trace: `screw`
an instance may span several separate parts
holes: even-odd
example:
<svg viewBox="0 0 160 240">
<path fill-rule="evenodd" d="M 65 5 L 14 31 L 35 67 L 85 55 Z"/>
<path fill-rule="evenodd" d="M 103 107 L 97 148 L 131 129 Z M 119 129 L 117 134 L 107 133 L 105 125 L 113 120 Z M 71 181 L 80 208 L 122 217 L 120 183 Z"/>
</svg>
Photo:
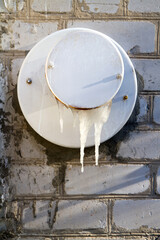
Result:
<svg viewBox="0 0 160 240">
<path fill-rule="evenodd" d="M 123 99 L 124 101 L 128 99 L 128 96 L 126 95 L 122 97 L 124 98 Z"/>
<path fill-rule="evenodd" d="M 123 78 L 122 77 L 121 74 L 117 74 L 116 78 L 119 79 Z"/>
<path fill-rule="evenodd" d="M 48 69 L 52 69 L 54 67 L 52 65 L 48 65 Z"/>
<path fill-rule="evenodd" d="M 53 69 L 54 67 L 54 63 L 50 61 L 50 64 L 48 65 L 48 69 Z"/>
<path fill-rule="evenodd" d="M 26 81 L 27 84 L 32 84 L 32 79 L 28 78 Z"/>
</svg>

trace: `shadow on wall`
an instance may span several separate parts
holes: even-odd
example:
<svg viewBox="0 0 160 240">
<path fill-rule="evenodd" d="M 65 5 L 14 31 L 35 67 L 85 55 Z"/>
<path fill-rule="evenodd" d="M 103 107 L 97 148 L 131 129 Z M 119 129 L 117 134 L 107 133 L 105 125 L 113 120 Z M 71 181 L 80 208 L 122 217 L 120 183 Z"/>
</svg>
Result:
<svg viewBox="0 0 160 240">
<path fill-rule="evenodd" d="M 37 142 L 37 143 L 42 145 L 46 149 L 46 153 L 48 160 L 48 164 L 52 164 L 56 162 L 65 162 L 77 160 L 79 161 L 79 149 L 71 149 L 59 146 L 49 142 L 40 136 L 32 129 L 28 123 L 27 124 L 27 130 L 34 138 Z M 132 114 L 126 125 L 113 137 L 104 143 L 101 144 L 100 149 L 100 153 L 102 152 L 104 153 L 103 157 L 107 155 L 109 155 L 113 157 L 116 157 L 116 153 L 117 153 L 120 141 L 125 139 L 129 136 L 129 132 L 134 130 L 137 124 L 136 121 L 136 117 L 139 112 L 139 102 L 137 99 L 136 105 Z M 16 113 L 23 117 L 23 113 L 21 111 L 18 100 L 17 95 L 17 90 L 16 87 L 13 91 L 13 96 L 12 105 Z M 89 158 L 89 160 L 94 160 L 94 147 L 90 147 L 85 149 L 85 158 Z M 143 78 L 137 72 L 138 83 L 139 87 L 139 91 L 144 88 L 143 87 Z M 18 142 L 20 143 L 21 142 L 22 134 L 19 133 L 19 138 Z M 27 121 L 23 118 L 25 123 Z M 100 156 L 100 161 L 101 159 L 101 154 Z"/>
</svg>

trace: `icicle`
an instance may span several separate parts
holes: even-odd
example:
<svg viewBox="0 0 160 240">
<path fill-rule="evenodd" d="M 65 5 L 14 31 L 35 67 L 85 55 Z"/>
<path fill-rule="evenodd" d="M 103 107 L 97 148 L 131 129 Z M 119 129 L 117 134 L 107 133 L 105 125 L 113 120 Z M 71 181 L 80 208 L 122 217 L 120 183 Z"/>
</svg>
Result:
<svg viewBox="0 0 160 240">
<path fill-rule="evenodd" d="M 94 125 L 95 129 L 95 164 L 98 165 L 99 154 L 99 150 L 101 135 L 102 128 L 104 124 L 108 119 L 110 113 L 111 107 L 112 102 L 110 100 L 107 104 L 97 109 L 97 113 Z"/>
<path fill-rule="evenodd" d="M 99 154 L 99 150 L 100 142 L 101 132 L 103 124 L 99 124 L 95 123 L 94 125 L 95 129 L 95 163 L 96 161 L 95 165 L 98 165 Z"/>
<path fill-rule="evenodd" d="M 107 120 L 108 119 L 111 108 L 112 101 L 110 101 L 105 105 L 96 109 L 88 110 L 80 110 L 78 111 L 80 126 L 80 146 L 81 144 L 80 151 L 80 162 L 82 165 L 81 172 L 85 171 L 84 170 L 83 164 L 84 160 L 84 150 L 88 134 L 89 131 L 92 125 L 94 124 L 95 130 L 95 155 L 96 165 L 98 165 L 99 151 L 99 147 L 100 143 L 101 133 L 103 125 Z"/>
<path fill-rule="evenodd" d="M 84 171 L 83 165 L 84 157 L 84 151 L 85 145 L 87 138 L 88 133 L 90 128 L 92 124 L 92 118 L 90 116 L 91 110 L 79 110 L 78 115 L 79 115 L 80 129 L 80 146 L 81 144 L 80 151 L 80 162 L 82 165 L 81 173 L 82 172 Z"/>
<path fill-rule="evenodd" d="M 79 111 L 75 109 L 71 109 L 73 116 L 73 128 L 77 127 L 76 126 L 76 123 L 78 112 Z"/>
<path fill-rule="evenodd" d="M 81 168 L 81 172 L 84 172 L 84 152 L 85 146 L 87 139 L 88 133 L 92 125 L 94 125 L 95 133 L 95 159 L 96 165 L 98 165 L 99 151 L 100 141 L 101 137 L 101 133 L 103 125 L 107 120 L 109 116 L 111 108 L 112 101 L 109 101 L 107 104 L 101 107 L 95 109 L 89 110 L 81 110 L 71 109 L 73 116 L 73 126 L 74 128 L 77 118 L 77 114 L 79 118 L 80 132 L 80 158 Z M 56 99 L 59 111 L 59 116 L 60 128 L 61 134 L 63 131 L 63 117 L 64 105 Z"/>
<path fill-rule="evenodd" d="M 61 102 L 57 100 L 58 108 L 59 112 L 59 116 L 60 128 L 60 132 L 63 133 L 63 116 L 64 106 Z"/>
</svg>

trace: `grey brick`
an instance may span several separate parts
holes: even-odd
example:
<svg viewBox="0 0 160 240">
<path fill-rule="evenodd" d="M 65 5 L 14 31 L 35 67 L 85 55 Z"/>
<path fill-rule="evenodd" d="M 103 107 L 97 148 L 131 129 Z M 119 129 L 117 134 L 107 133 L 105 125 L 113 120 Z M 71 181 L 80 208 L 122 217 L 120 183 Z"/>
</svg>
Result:
<svg viewBox="0 0 160 240">
<path fill-rule="evenodd" d="M 11 240 L 53 240 L 53 238 L 39 237 L 35 236 L 37 237 L 19 237 L 21 236 L 18 237 Z"/>
<path fill-rule="evenodd" d="M 56 217 L 56 221 L 53 227 L 53 229 L 84 229 L 82 230 L 89 229 L 96 229 L 98 228 L 103 229 L 107 227 L 107 205 L 97 200 L 68 200 L 61 200 L 58 205 L 58 211 Z"/>
<path fill-rule="evenodd" d="M 157 173 L 157 193 L 160 194 L 160 168 L 159 166 Z"/>
<path fill-rule="evenodd" d="M 70 237 L 66 237 L 62 240 L 134 240 L 132 239 L 137 240 L 148 240 L 145 238 L 139 238 L 141 239 L 137 238 L 132 238 L 134 237 L 130 238 L 126 238 L 125 236 L 125 238 L 121 237 L 123 238 L 117 237 L 118 238 L 114 237 L 113 238 L 105 237 L 84 237 L 81 239 L 78 237 L 73 237 L 75 238 Z"/>
<path fill-rule="evenodd" d="M 66 194 L 109 194 L 113 193 L 118 194 L 134 194 L 146 191 L 149 187 L 150 183 L 149 182 L 149 168 L 145 166 L 141 165 L 117 165 L 112 165 L 114 166 L 102 165 L 97 167 L 95 166 L 85 166 L 85 170 L 82 174 L 79 166 L 68 167 L 66 173 L 65 184 L 65 188 Z"/>
<path fill-rule="evenodd" d="M 154 96 L 154 101 L 153 116 L 153 121 L 158 124 L 160 124 L 160 96 L 156 95 L 158 96 Z"/>
<path fill-rule="evenodd" d="M 139 95 L 139 114 L 137 116 L 137 122 L 146 122 L 148 120 L 149 104 L 149 100 L 148 96 L 141 95 L 140 97 Z"/>
<path fill-rule="evenodd" d="M 4 110 L 5 106 L 4 102 L 5 103 L 7 103 L 8 97 L 7 98 L 8 88 L 8 68 L 5 63 L 5 60 L 0 58 L 0 108 Z"/>
<path fill-rule="evenodd" d="M 0 232 L 7 231 L 7 225 L 5 221 L 6 220 L 1 220 L 0 223 Z"/>
<path fill-rule="evenodd" d="M 51 0 L 33 0 L 31 6 L 31 7 L 34 11 L 43 12 L 60 12 L 60 13 L 64 12 L 68 12 L 72 10 L 72 0 L 53 0 L 55 1 Z"/>
<path fill-rule="evenodd" d="M 160 90 L 160 83 L 159 79 L 160 73 L 160 60 L 142 60 L 132 59 L 132 61 L 134 65 L 135 69 L 138 72 L 138 76 L 139 74 L 143 80 L 144 88 L 144 90 L 150 90 L 148 91 L 156 90 Z"/>
<path fill-rule="evenodd" d="M 25 229 L 32 230 L 38 230 L 39 232 L 43 230 L 49 230 L 52 224 L 53 218 L 55 211 L 56 202 L 55 201 L 51 202 L 49 201 L 45 201 L 39 200 L 41 201 L 36 201 L 35 204 L 32 202 L 30 202 L 29 206 L 25 206 L 23 210 L 22 219 L 23 228 Z"/>
<path fill-rule="evenodd" d="M 7 0 L 3 1 L 1 0 L 0 3 L 0 12 L 4 13 L 7 12 L 13 13 L 19 11 L 21 11 L 24 7 L 24 2 L 25 4 L 24 0 L 15 1 L 11 1 Z"/>
<path fill-rule="evenodd" d="M 22 135 L 21 141 L 19 143 L 19 149 L 21 153 L 21 157 L 27 159 L 42 159 L 46 160 L 47 158 L 45 151 L 45 149 L 41 144 L 37 143 L 37 142 L 33 136 L 28 132 L 25 130 L 23 130 Z"/>
<path fill-rule="evenodd" d="M 27 165 L 29 166 L 21 165 L 13 165 L 10 171 L 10 176 L 9 181 L 10 191 L 15 195 L 28 195 L 30 194 L 35 195 L 42 194 L 55 193 L 56 189 L 53 185 L 52 182 L 56 174 L 54 167 L 45 166 L 35 166 Z"/>
<path fill-rule="evenodd" d="M 120 4 L 120 0 L 102 0 L 98 2 L 99 1 L 93 0 L 86 0 L 84 1 L 82 0 L 78 1 L 82 4 L 81 6 L 81 10 L 84 11 L 98 13 L 108 13 L 112 14 L 116 13 L 118 9 Z"/>
<path fill-rule="evenodd" d="M 90 28 L 101 32 L 104 33 L 112 38 L 116 41 L 127 51 L 132 51 L 136 48 L 138 52 L 135 53 L 137 53 L 141 52 L 142 53 L 149 53 L 154 52 L 155 44 L 155 26 L 153 23 L 146 21 L 106 21 L 108 22 L 102 21 L 83 21 L 78 20 L 74 21 L 69 21 L 68 23 L 68 27 L 81 27 Z"/>
<path fill-rule="evenodd" d="M 18 20 L 9 20 L 7 23 L 3 22 L 0 23 L 0 29 L 5 29 L 1 36 L 1 40 L 0 49 L 5 50 L 9 50 L 13 49 L 20 50 L 29 50 L 39 41 L 43 38 L 55 31 L 57 30 L 58 23 L 57 21 L 47 22 L 43 22 L 35 23 L 25 22 Z"/>
<path fill-rule="evenodd" d="M 128 138 L 120 143 L 119 149 L 116 156 L 121 158 L 140 159 L 138 160 L 146 159 L 159 160 L 160 156 L 160 147 L 159 149 L 160 143 L 160 132 L 158 131 L 153 132 L 153 131 L 136 131 L 130 133 Z"/>
<path fill-rule="evenodd" d="M 13 88 L 11 90 L 16 86 L 18 78 L 18 76 L 23 60 L 24 62 L 24 57 L 19 57 L 21 58 L 16 58 L 11 60 L 11 66 L 10 64 L 11 68 L 11 72 L 10 70 L 11 76 L 11 85 L 10 83 L 11 87 L 9 88 Z"/>
<path fill-rule="evenodd" d="M 113 210 L 113 222 L 115 225 L 115 229 L 121 228 L 121 232 L 133 230 L 132 231 L 142 228 L 140 227 L 145 227 L 146 231 L 152 229 L 150 228 L 156 229 L 160 229 L 160 223 L 159 219 L 160 211 L 160 200 L 150 199 L 151 200 L 144 199 L 146 200 L 117 200 L 114 205 Z M 144 230 L 139 230 L 142 231 Z"/>
<path fill-rule="evenodd" d="M 149 0 L 130 0 L 128 6 L 128 10 L 130 11 L 142 13 L 156 13 L 160 12 L 160 1 L 158 0 L 151 1 Z"/>
</svg>

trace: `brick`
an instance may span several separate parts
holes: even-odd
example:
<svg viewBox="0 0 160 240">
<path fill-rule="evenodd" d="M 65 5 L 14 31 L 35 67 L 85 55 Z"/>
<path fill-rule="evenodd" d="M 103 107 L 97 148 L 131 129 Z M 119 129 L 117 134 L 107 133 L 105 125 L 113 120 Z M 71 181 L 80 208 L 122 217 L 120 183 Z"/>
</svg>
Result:
<svg viewBox="0 0 160 240">
<path fill-rule="evenodd" d="M 139 95 L 139 114 L 135 117 L 137 117 L 137 122 L 146 122 L 148 120 L 149 108 L 149 101 L 148 96 L 141 95 L 140 97 Z"/>
<path fill-rule="evenodd" d="M 0 158 L 2 158 L 4 156 L 5 152 L 5 146 L 6 142 L 4 134 L 4 128 L 2 127 L 6 126 L 6 121 L 9 114 L 6 117 L 5 114 L 5 108 L 7 104 L 8 96 L 7 97 L 8 89 L 8 70 L 3 59 L 0 58 L 0 114 L 0 140 Z"/>
<path fill-rule="evenodd" d="M 10 170 L 10 174 L 9 183 L 11 193 L 15 195 L 26 195 L 30 194 L 34 195 L 43 194 L 48 194 L 55 193 L 56 190 L 52 183 L 53 180 L 56 175 L 56 173 L 54 167 L 42 166 L 33 166 L 27 165 L 29 166 L 21 165 L 13 165 Z"/>
<path fill-rule="evenodd" d="M 25 206 L 23 210 L 22 217 L 22 221 L 23 227 L 24 229 L 33 230 L 33 229 L 36 230 L 40 231 L 45 230 L 49 230 L 52 224 L 53 218 L 55 211 L 56 202 L 55 201 L 51 202 L 49 201 L 45 201 L 39 200 L 41 201 L 31 202 L 30 202 L 29 206 Z"/>
<path fill-rule="evenodd" d="M 2 206 L 0 207 L 0 219 L 4 219 L 6 217 L 6 208 L 5 207 L 2 207 Z M 3 194 L 0 192 L 0 194 Z M 2 196 L 2 195 L 1 195 Z"/>
<path fill-rule="evenodd" d="M 0 1 L 0 13 L 4 13 L 8 11 L 7 10 L 5 6 L 4 1 Z"/>
<path fill-rule="evenodd" d="M 32 10 L 40 12 L 60 12 L 58 13 L 66 12 L 70 12 L 72 9 L 72 0 L 53 0 L 55 1 L 51 0 L 33 0 L 31 6 Z"/>
<path fill-rule="evenodd" d="M 78 1 L 81 3 L 81 10 L 84 11 L 96 13 L 108 13 L 112 14 L 116 13 L 118 9 L 120 4 L 120 0 L 103 0 L 99 1 L 95 0 L 82 0 Z"/>
<path fill-rule="evenodd" d="M 54 240 L 53 238 L 39 237 L 37 235 L 36 237 L 24 237 L 24 238 L 23 237 L 17 237 L 17 238 L 15 238 L 13 240 Z M 56 240 L 56 239 L 55 240 Z"/>
<path fill-rule="evenodd" d="M 145 227 L 146 231 L 152 229 L 150 228 L 156 229 L 160 229 L 160 223 L 159 219 L 160 211 L 160 200 L 150 199 L 151 200 L 144 199 L 146 200 L 117 200 L 114 205 L 113 210 L 113 222 L 115 226 L 114 227 L 116 230 L 121 227 L 121 232 L 128 231 L 132 230 L 133 231 L 135 230 L 144 231 L 139 228 Z"/>
<path fill-rule="evenodd" d="M 15 87 L 17 83 L 18 77 L 19 72 L 22 64 L 24 60 L 24 57 L 19 58 L 13 59 L 11 61 L 11 81 L 12 87 Z"/>
<path fill-rule="evenodd" d="M 23 10 L 24 6 L 24 0 L 16 1 L 12 1 L 7 0 L 3 1 L 0 1 L 0 12 L 4 13 L 7 12 L 13 13 L 19 11 Z"/>
<path fill-rule="evenodd" d="M 144 85 L 144 90 L 150 90 L 148 91 L 160 90 L 160 83 L 159 79 L 160 71 L 160 60 L 138 60 L 132 59 L 132 61 L 134 65 L 135 69 L 138 73 L 143 81 Z"/>
<path fill-rule="evenodd" d="M 8 69 L 3 59 L 0 59 L 0 108 L 4 109 L 4 105 L 7 100 L 6 98 L 8 97 L 6 97 L 8 90 Z"/>
<path fill-rule="evenodd" d="M 18 125 L 19 125 L 16 130 L 12 131 L 12 135 L 11 133 L 5 133 L 6 139 L 7 137 L 6 152 L 6 156 L 18 161 L 23 159 L 23 161 L 26 160 L 26 161 L 37 160 L 42 162 L 45 163 L 47 159 L 47 156 L 45 150 L 46 150 L 45 147 L 38 143 L 33 135 L 25 129 L 21 129 L 25 126 L 23 126 L 24 117 L 22 116 L 16 116 L 19 114 L 15 114 L 15 119 L 13 123 L 11 124 Z M 12 116 L 14 116 L 14 111 L 10 113 L 12 113 Z"/>
<path fill-rule="evenodd" d="M 6 222 L 1 220 L 0 223 L 0 232 L 7 231 L 7 227 Z"/>
<path fill-rule="evenodd" d="M 68 200 L 61 200 L 58 205 L 58 211 L 56 217 L 56 221 L 54 225 L 53 224 L 53 229 L 84 229 L 82 230 L 89 229 L 98 229 L 96 228 L 102 229 L 106 228 L 107 224 L 107 205 L 97 200 Z"/>
<path fill-rule="evenodd" d="M 156 13 L 160 12 L 160 1 L 158 0 L 154 0 L 154 2 L 153 2 L 149 0 L 130 0 L 128 6 L 128 10 L 133 12 L 146 13 Z"/>
<path fill-rule="evenodd" d="M 160 193 L 160 168 L 159 166 L 157 173 L 157 191 L 159 195 Z"/>
<path fill-rule="evenodd" d="M 59 240 L 59 239 L 51 237 L 41 237 L 34 235 L 36 236 L 31 237 L 25 236 L 26 237 L 21 237 L 19 236 L 11 240 Z"/>
<path fill-rule="evenodd" d="M 81 239 L 78 237 L 73 237 L 75 238 L 70 237 L 66 237 L 62 240 L 125 240 L 123 239 L 128 240 L 133 240 L 133 238 L 125 238 L 127 237 L 123 238 L 119 237 L 118 238 L 114 237 L 115 238 L 101 237 L 84 237 Z M 138 239 L 134 238 L 134 240 L 148 240 L 146 238 L 142 238 Z"/>
<path fill-rule="evenodd" d="M 7 127 L 8 127 L 7 131 L 5 131 L 5 136 L 6 138 L 9 133 L 9 128 L 11 128 L 11 124 L 13 127 L 13 120 L 15 115 L 17 115 L 15 125 L 17 125 L 20 123 L 22 123 L 22 121 L 20 122 L 17 121 L 18 118 L 23 118 L 19 116 L 21 115 L 15 113 L 15 110 L 13 106 L 14 105 L 13 101 L 13 97 L 15 102 L 19 100 L 17 100 L 17 95 L 14 99 L 13 95 L 17 92 L 15 88 L 16 86 L 17 78 L 16 74 L 15 74 L 18 67 L 14 65 L 12 69 L 14 70 L 10 72 L 9 64 L 7 63 L 9 63 L 8 59 L 4 58 L 5 59 L 0 59 L 0 105 L 1 113 L 0 120 L 1 124 L 6 126 Z M 6 148 L 7 148 L 9 139 L 7 142 Z M 14 76 L 12 77 L 12 72 Z M 14 90 L 15 89 L 14 93 L 12 90 Z M 10 137 L 11 139 L 11 135 L 10 133 Z M 9 152 L 5 153 L 8 154 Z M 12 64 L 10 65 L 11 66 L 12 66 Z"/>
<path fill-rule="evenodd" d="M 2 22 L 0 24 L 0 28 L 2 32 L 0 48 L 3 50 L 29 50 L 39 41 L 43 38 L 55 31 L 57 30 L 57 26 L 58 22 L 57 21 L 51 22 L 45 22 L 33 23 L 25 22 L 18 20 L 10 20 L 6 23 Z"/>
<path fill-rule="evenodd" d="M 119 148 L 118 152 L 117 152 L 116 156 L 122 158 L 136 159 L 140 160 L 145 159 L 159 160 L 160 156 L 160 147 L 159 149 L 160 143 L 160 132 L 156 131 L 134 131 L 129 134 L 128 138 L 121 142 Z"/>
<path fill-rule="evenodd" d="M 160 124 L 160 114 L 159 110 L 160 102 L 160 96 L 156 95 L 158 96 L 154 96 L 154 100 L 153 115 L 153 121 L 158 124 Z"/>
<path fill-rule="evenodd" d="M 146 21 L 145 22 L 141 21 L 106 21 L 108 22 L 102 21 L 83 21 L 78 20 L 74 21 L 69 21 L 68 23 L 68 27 L 83 27 L 93 29 L 101 32 L 104 33 L 112 38 L 116 41 L 127 51 L 133 51 L 136 47 L 136 53 L 149 53 L 154 52 L 155 46 L 155 26 L 153 23 Z"/>
<path fill-rule="evenodd" d="M 45 148 L 37 142 L 33 136 L 28 132 L 25 130 L 23 130 L 21 141 L 19 141 L 19 151 L 21 152 L 21 156 L 22 158 L 31 159 L 42 159 L 46 160 L 47 158 L 45 151 Z"/>
<path fill-rule="evenodd" d="M 68 167 L 66 172 L 65 185 L 65 190 L 66 194 L 113 194 L 111 193 L 120 194 L 130 194 L 141 193 L 145 191 L 149 188 L 150 184 L 149 179 L 149 168 L 145 166 L 141 165 L 121 165 L 117 164 L 119 165 L 114 165 L 110 166 L 106 165 L 102 165 L 97 167 L 93 166 L 85 166 L 85 170 L 82 174 L 79 166 Z"/>
</svg>

